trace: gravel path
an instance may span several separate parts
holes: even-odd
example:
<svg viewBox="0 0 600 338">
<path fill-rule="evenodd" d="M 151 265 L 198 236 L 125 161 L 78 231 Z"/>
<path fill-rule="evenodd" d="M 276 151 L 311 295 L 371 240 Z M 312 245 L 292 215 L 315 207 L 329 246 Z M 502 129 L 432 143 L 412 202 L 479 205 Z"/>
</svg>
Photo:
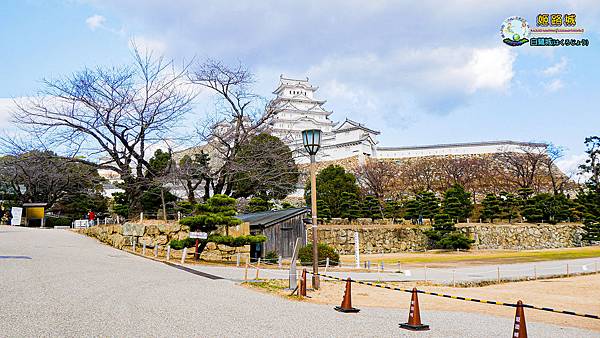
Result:
<svg viewBox="0 0 600 338">
<path fill-rule="evenodd" d="M 368 281 L 431 281 L 443 284 L 451 284 L 455 282 L 496 281 L 499 273 L 501 279 L 520 279 L 528 277 L 534 278 L 534 276 L 540 277 L 564 274 L 590 273 L 600 271 L 600 258 L 585 258 L 579 259 L 547 261 L 532 263 L 522 263 L 491 265 L 482 265 L 459 268 L 412 268 L 399 273 L 390 269 L 384 272 L 348 271 L 327 271 L 328 275 L 343 278 L 351 277 L 352 279 Z M 240 267 L 187 265 L 189 267 L 201 271 L 214 274 L 235 281 L 242 281 L 244 277 L 244 268 Z M 288 279 L 288 270 L 268 269 L 267 265 L 263 265 L 260 271 L 260 278 L 279 279 Z M 250 267 L 247 278 L 252 279 L 256 274 L 255 269 Z M 319 272 L 323 273 L 325 268 L 321 267 Z M 299 273 L 303 267 L 298 265 Z M 306 268 L 311 271 L 311 266 Z"/>
<path fill-rule="evenodd" d="M 359 314 L 343 314 L 335 312 L 330 306 L 291 301 L 246 289 L 227 279 L 213 280 L 117 250 L 101 244 L 95 240 L 64 230 L 42 230 L 0 226 L 0 337 L 53 336 L 179 336 L 219 337 L 258 336 L 281 337 L 398 337 L 477 337 L 510 336 L 512 332 L 512 321 L 504 318 L 456 312 L 441 312 L 425 311 L 421 313 L 423 321 L 431 326 L 432 331 L 415 333 L 399 330 L 398 323 L 406 319 L 406 311 L 376 308 L 363 308 Z M 537 323 L 528 323 L 528 331 L 531 337 L 598 337 L 597 332 L 566 328 Z M 10 256 L 28 256 L 32 259 L 16 258 Z"/>
</svg>

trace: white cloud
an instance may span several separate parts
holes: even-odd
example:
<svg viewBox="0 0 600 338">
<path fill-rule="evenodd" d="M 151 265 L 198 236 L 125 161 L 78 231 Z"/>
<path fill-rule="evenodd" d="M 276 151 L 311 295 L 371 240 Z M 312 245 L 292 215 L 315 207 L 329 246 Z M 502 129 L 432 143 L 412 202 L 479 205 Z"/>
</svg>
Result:
<svg viewBox="0 0 600 338">
<path fill-rule="evenodd" d="M 136 46 L 140 51 L 145 52 L 151 52 L 160 55 L 165 53 L 167 49 L 167 44 L 162 40 L 154 38 L 150 38 L 143 36 L 134 36 L 130 42 L 130 47 Z"/>
<path fill-rule="evenodd" d="M 327 91 L 328 98 L 336 99 L 351 109 L 380 114 L 385 111 L 396 116 L 398 111 L 414 113 L 418 110 L 440 113 L 446 113 L 463 104 L 472 95 L 483 90 L 505 91 L 510 87 L 514 74 L 513 67 L 516 55 L 508 48 L 501 47 L 491 48 L 460 48 L 440 47 L 433 49 L 398 49 L 386 54 L 367 53 L 362 55 L 329 57 L 319 64 L 309 68 L 306 74 Z"/>
<path fill-rule="evenodd" d="M 493 48 L 473 49 L 470 59 L 464 70 L 469 86 L 469 92 L 473 93 L 478 90 L 483 89 L 504 90 L 508 88 L 514 75 L 513 66 L 516 56 L 508 48 L 502 47 Z"/>
<path fill-rule="evenodd" d="M 558 75 L 564 71 L 565 70 L 568 63 L 567 59 L 564 57 L 562 57 L 559 62 L 558 62 L 547 68 L 542 71 L 543 75 L 548 76 L 554 76 Z"/>
<path fill-rule="evenodd" d="M 91 30 L 95 30 L 103 27 L 105 22 L 106 22 L 106 18 L 103 16 L 96 14 L 92 16 L 91 16 L 86 19 L 86 24 Z"/>
<path fill-rule="evenodd" d="M 584 182 L 588 178 L 586 175 L 582 175 L 580 172 L 579 166 L 584 163 L 587 158 L 587 154 L 572 154 L 574 155 L 567 156 L 556 161 L 556 165 L 567 175 L 573 178 L 577 182 Z"/>
<path fill-rule="evenodd" d="M 0 98 L 0 129 L 6 128 L 10 126 L 10 115 L 11 111 L 16 108 L 15 107 L 14 102 L 12 98 Z"/>
<path fill-rule="evenodd" d="M 548 92 L 554 92 L 559 90 L 563 88 L 564 86 L 563 81 L 559 79 L 555 79 L 551 81 L 543 85 Z"/>
</svg>

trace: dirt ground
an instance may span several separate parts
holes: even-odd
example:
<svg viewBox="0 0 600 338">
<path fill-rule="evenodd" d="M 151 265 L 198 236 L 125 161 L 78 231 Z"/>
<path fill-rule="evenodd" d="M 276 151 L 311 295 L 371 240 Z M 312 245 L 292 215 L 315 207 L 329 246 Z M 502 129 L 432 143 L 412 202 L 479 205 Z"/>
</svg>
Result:
<svg viewBox="0 0 600 338">
<path fill-rule="evenodd" d="M 361 254 L 361 261 L 371 261 L 373 265 L 383 261 L 390 266 L 397 266 L 399 263 L 404 267 L 410 268 L 427 266 L 440 268 L 445 267 L 460 267 L 478 265 L 488 265 L 530 262 L 553 260 L 600 257 L 600 246 L 587 247 L 516 251 L 510 250 L 478 250 L 454 252 L 434 250 L 426 252 L 409 252 L 385 254 Z M 341 255 L 340 260 L 345 264 L 352 264 L 354 261 L 354 255 Z"/>
<path fill-rule="evenodd" d="M 415 286 L 421 290 L 437 292 L 473 298 L 511 303 L 521 300 L 527 304 L 552 308 L 562 310 L 571 310 L 579 313 L 600 314 L 600 274 L 593 275 L 533 281 L 506 283 L 480 287 L 458 288 L 435 286 L 411 283 L 394 283 L 392 285 L 410 289 Z M 384 307 L 397 308 L 399 320 L 408 316 L 410 293 L 400 292 L 352 283 L 352 303 L 354 307 Z M 427 322 L 426 310 L 456 311 L 478 313 L 514 318 L 515 308 L 419 294 L 419 300 L 423 322 Z M 569 326 L 600 331 L 600 320 L 553 313 L 531 309 L 525 309 L 526 320 L 530 322 L 542 322 L 562 326 Z M 344 283 L 323 281 L 319 291 L 308 291 L 308 297 L 302 301 L 333 305 L 340 305 L 344 292 Z M 289 295 L 283 291 L 276 291 L 281 295 Z"/>
</svg>

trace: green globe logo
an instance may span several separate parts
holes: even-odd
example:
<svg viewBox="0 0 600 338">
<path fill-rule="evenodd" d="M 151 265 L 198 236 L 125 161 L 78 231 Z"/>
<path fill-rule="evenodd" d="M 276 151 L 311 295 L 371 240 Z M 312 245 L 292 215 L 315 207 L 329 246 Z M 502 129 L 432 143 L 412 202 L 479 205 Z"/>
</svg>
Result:
<svg viewBox="0 0 600 338">
<path fill-rule="evenodd" d="M 520 38 L 519 34 L 514 34 L 513 36 L 513 40 L 515 41 L 519 41 L 520 39 Z"/>
</svg>

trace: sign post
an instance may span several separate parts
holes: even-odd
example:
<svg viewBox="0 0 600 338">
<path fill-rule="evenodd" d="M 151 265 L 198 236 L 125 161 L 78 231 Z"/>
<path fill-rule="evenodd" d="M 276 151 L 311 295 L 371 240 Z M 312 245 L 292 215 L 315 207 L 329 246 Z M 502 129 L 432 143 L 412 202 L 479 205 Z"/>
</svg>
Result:
<svg viewBox="0 0 600 338">
<path fill-rule="evenodd" d="M 195 260 L 199 260 L 199 254 L 198 250 L 199 244 L 199 240 L 202 239 L 206 240 L 208 238 L 208 234 L 205 232 L 190 232 L 189 238 L 194 238 L 196 239 L 195 244 L 195 251 L 194 258 Z"/>
<path fill-rule="evenodd" d="M 289 277 L 289 289 L 294 290 L 298 287 L 297 281 L 297 274 L 296 270 L 297 258 L 299 250 L 299 244 L 300 238 L 297 238 L 294 246 L 292 259 L 290 264 Z"/>
<path fill-rule="evenodd" d="M 355 265 L 358 270 L 360 267 L 360 262 L 359 243 L 359 235 L 358 231 L 355 231 L 354 234 L 354 241 L 355 259 Z"/>
</svg>

